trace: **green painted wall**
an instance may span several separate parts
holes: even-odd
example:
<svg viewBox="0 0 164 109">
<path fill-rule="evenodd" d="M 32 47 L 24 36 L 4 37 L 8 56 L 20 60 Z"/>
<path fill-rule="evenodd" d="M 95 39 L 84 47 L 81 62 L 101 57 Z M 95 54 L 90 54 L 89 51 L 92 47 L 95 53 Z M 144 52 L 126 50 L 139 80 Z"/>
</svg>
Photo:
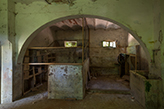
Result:
<svg viewBox="0 0 164 109">
<path fill-rule="evenodd" d="M 51 3 L 51 5 L 43 1 L 38 0 L 34 1 L 25 2 L 25 1 L 18 0 L 15 4 L 15 25 L 16 39 L 18 49 L 17 51 L 19 56 L 18 59 L 18 64 L 22 62 L 23 56 L 25 51 L 27 47 L 31 41 L 35 36 L 37 34 L 43 29 L 48 26 L 59 21 L 70 18 L 79 17 L 90 15 L 93 15 L 90 17 L 94 17 L 96 16 L 106 20 L 114 21 L 114 23 L 118 23 L 126 29 L 133 34 L 133 35 L 140 43 L 144 50 L 149 50 L 145 52 L 147 53 L 146 54 L 150 63 L 153 58 L 153 54 L 152 49 L 156 48 L 155 47 L 154 40 L 156 36 L 154 36 L 156 33 L 155 29 L 156 27 L 156 21 L 158 20 L 158 16 L 156 19 L 156 15 L 155 13 L 160 11 L 155 7 L 159 5 L 158 1 L 154 0 L 123 0 L 125 1 L 117 0 L 97 0 L 93 2 L 92 0 L 76 0 L 74 1 L 74 5 L 70 5 L 66 3 L 54 3 L 56 2 Z M 155 64 L 149 63 L 150 73 L 154 75 L 154 71 L 160 68 L 151 67 Z M 16 74 L 21 74 L 21 73 L 20 69 Z M 150 60 L 149 55 L 150 53 L 151 58 Z M 22 52 L 20 52 L 21 50 L 22 48 Z"/>
<path fill-rule="evenodd" d="M 140 43 L 144 50 L 146 50 L 146 54 L 148 58 L 150 74 L 150 78 L 155 76 L 157 72 L 161 73 L 163 80 L 164 76 L 164 45 L 163 41 L 164 27 L 164 0 L 93 0 L 74 0 L 71 4 L 67 3 L 57 3 L 53 2 L 51 5 L 47 3 L 43 0 L 31 0 L 27 1 L 21 0 L 12 0 L 16 2 L 14 3 L 10 1 L 9 3 L 4 0 L 0 1 L 0 2 L 0 15 L 2 16 L 0 19 L 0 38 L 1 44 L 3 43 L 9 47 L 8 43 L 4 43 L 9 39 L 13 46 L 13 51 L 8 51 L 13 57 L 13 62 L 18 62 L 14 66 L 15 70 L 14 71 L 14 99 L 19 98 L 21 94 L 22 87 L 20 83 L 22 82 L 22 76 L 21 65 L 25 51 L 28 46 L 31 42 L 34 37 L 42 30 L 51 24 L 65 19 L 93 15 L 89 17 L 94 17 L 96 16 L 103 19 L 113 21 L 118 24 L 122 26 L 126 29 L 133 34 L 133 35 Z M 153 59 L 153 49 L 159 49 L 160 47 L 160 51 L 158 51 Z"/>
</svg>

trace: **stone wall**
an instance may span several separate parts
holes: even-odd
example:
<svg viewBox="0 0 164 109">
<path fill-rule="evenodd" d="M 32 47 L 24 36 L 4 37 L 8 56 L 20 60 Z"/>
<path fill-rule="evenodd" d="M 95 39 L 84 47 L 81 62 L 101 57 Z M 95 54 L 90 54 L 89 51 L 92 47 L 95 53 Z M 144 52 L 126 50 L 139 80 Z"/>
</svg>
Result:
<svg viewBox="0 0 164 109">
<path fill-rule="evenodd" d="M 125 48 L 128 44 L 128 32 L 121 28 L 119 29 L 101 30 L 90 30 L 90 61 L 91 73 L 99 73 L 101 75 L 118 74 L 118 65 L 117 58 L 120 53 L 125 53 L 125 51 L 124 46 Z M 108 40 L 115 41 L 113 40 L 117 41 L 117 48 L 114 48 L 102 47 L 102 41 L 104 40 Z"/>
<path fill-rule="evenodd" d="M 59 63 L 82 63 L 82 49 L 80 48 L 67 48 L 63 49 L 57 49 L 56 54 L 56 62 Z M 73 31 L 69 30 L 68 31 L 64 30 L 66 31 L 62 30 L 64 31 L 59 30 L 61 31 L 56 31 L 55 34 L 55 41 L 54 39 L 55 45 L 53 46 L 60 47 L 64 47 L 64 41 L 77 41 L 77 46 L 82 46 L 82 30 Z"/>
<path fill-rule="evenodd" d="M 146 79 L 144 76 L 137 73 L 133 71 L 130 71 L 130 82 L 131 92 L 135 99 L 136 100 L 143 106 L 147 108 L 148 109 L 163 109 L 163 101 L 162 84 L 162 80 L 158 79 Z"/>
<path fill-rule="evenodd" d="M 50 65 L 49 68 L 48 92 L 48 98 L 51 99 L 83 99 L 83 78 L 82 65 Z"/>
</svg>

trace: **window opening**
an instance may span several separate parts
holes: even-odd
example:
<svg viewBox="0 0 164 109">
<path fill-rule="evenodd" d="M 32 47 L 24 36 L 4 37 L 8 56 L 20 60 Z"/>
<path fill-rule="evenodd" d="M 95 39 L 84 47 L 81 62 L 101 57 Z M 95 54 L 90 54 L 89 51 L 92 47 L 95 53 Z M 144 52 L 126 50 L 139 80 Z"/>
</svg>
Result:
<svg viewBox="0 0 164 109">
<path fill-rule="evenodd" d="M 67 47 L 77 47 L 77 41 L 64 41 L 64 46 Z"/>
</svg>

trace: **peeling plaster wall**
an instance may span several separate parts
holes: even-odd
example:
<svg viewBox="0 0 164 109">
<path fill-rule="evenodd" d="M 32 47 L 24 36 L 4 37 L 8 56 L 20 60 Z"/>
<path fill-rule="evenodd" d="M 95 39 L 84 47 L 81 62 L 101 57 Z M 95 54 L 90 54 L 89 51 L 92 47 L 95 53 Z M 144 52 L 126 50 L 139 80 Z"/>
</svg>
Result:
<svg viewBox="0 0 164 109">
<path fill-rule="evenodd" d="M 57 4 L 55 3 L 49 4 L 44 1 L 38 0 L 31 0 L 27 1 L 23 0 L 18 0 L 20 1 L 16 1 L 15 6 L 16 9 L 15 14 L 15 21 L 16 43 L 16 48 L 18 49 L 18 53 L 16 55 L 17 58 L 19 54 L 18 64 L 21 64 L 23 56 L 29 44 L 32 40 L 34 36 L 35 36 L 43 29 L 48 26 L 50 26 L 51 23 L 55 23 L 62 20 L 70 18 L 72 17 L 70 17 L 64 18 L 67 16 L 75 15 L 75 17 L 80 17 L 83 15 L 89 15 L 98 16 L 101 18 L 112 21 L 113 19 L 117 24 L 117 22 L 122 25 L 129 29 L 135 36 L 137 40 L 142 41 L 141 45 L 144 46 L 143 49 L 148 48 L 148 51 L 146 51 L 146 55 L 150 53 L 151 59 L 150 59 L 149 55 L 147 55 L 149 59 L 148 60 L 150 63 L 153 55 L 152 49 L 154 49 L 154 43 L 150 43 L 154 40 L 155 42 L 154 37 L 156 37 L 154 33 L 154 7 L 155 0 L 123 0 L 125 1 L 118 0 L 120 1 L 112 0 L 109 1 L 105 0 L 76 0 L 72 6 L 70 8 L 70 5 L 62 3 Z M 17 83 L 21 83 L 21 71 L 21 67 L 19 67 L 19 68 L 15 73 L 15 75 L 19 75 L 20 79 L 17 80 Z M 19 96 L 21 95 L 21 85 L 17 85 L 17 87 L 13 87 L 15 91 L 19 89 Z M 154 70 L 151 70 L 152 69 L 154 65 L 153 64 L 149 63 L 149 67 L 150 71 L 154 73 L 156 68 L 154 66 Z M 18 97 L 16 94 L 15 94 L 17 97 L 14 97 L 14 99 Z M 26 39 L 28 41 L 25 43 Z M 163 57 L 163 53 L 161 52 L 161 53 Z M 24 2 L 28 2 L 27 4 Z M 30 38 L 28 37 L 31 36 Z M 23 46 L 24 43 L 24 48 Z M 162 63 L 164 62 L 163 60 Z"/>
<path fill-rule="evenodd" d="M 134 72 L 134 71 L 129 72 L 131 73 L 130 78 L 130 82 L 131 92 L 132 94 L 139 103 L 147 109 L 163 109 L 163 103 L 162 84 L 162 80 L 158 79 L 147 79 L 143 76 L 139 74 Z"/>
<path fill-rule="evenodd" d="M 21 82 L 22 77 L 21 72 L 21 60 L 26 49 L 33 38 L 29 38 L 29 36 L 33 37 L 37 35 L 41 30 L 50 25 L 48 22 L 55 20 L 54 23 L 63 19 L 57 20 L 59 18 L 74 15 L 78 15 L 75 17 L 79 17 L 81 15 L 91 15 L 100 16 L 107 19 L 112 21 L 112 19 L 117 22 L 126 27 L 134 33 L 137 40 L 141 39 L 142 43 L 140 44 L 143 46 L 145 45 L 148 49 L 148 53 L 146 50 L 146 54 L 150 54 L 151 58 L 148 59 L 150 72 L 151 74 L 156 75 L 156 72 L 161 72 L 157 75 L 162 75 L 162 80 L 164 77 L 164 47 L 163 39 L 164 29 L 164 5 L 163 7 L 164 1 L 162 0 L 121 0 L 109 0 L 111 1 L 105 0 L 76 0 L 72 6 L 68 4 L 62 3 L 52 3 L 51 5 L 42 0 L 15 0 L 15 12 L 13 13 L 14 9 L 10 8 L 14 6 L 13 2 L 8 8 L 12 9 L 9 16 L 14 13 L 15 17 L 15 20 L 10 20 L 12 25 L 15 21 L 15 30 L 16 34 L 15 38 L 16 46 L 12 40 L 13 36 L 9 38 L 8 29 L 9 21 L 7 4 L 3 3 L 7 1 L 3 0 L 0 4 L 0 15 L 3 15 L 0 19 L 0 42 L 8 48 L 9 47 L 8 43 L 12 42 L 13 48 L 15 52 L 11 50 L 7 51 L 10 55 L 10 57 L 12 53 L 14 57 L 13 59 L 17 60 L 19 54 L 21 58 L 17 61 L 19 65 L 16 65 L 16 69 L 14 72 L 14 99 L 21 97 Z M 153 49 L 159 49 L 160 46 L 160 51 L 153 59 Z M 156 63 L 149 63 L 155 60 Z M 11 42 L 5 41 L 9 39 Z M 27 43 L 24 42 L 28 39 Z M 22 54 L 20 54 L 22 48 Z M 162 68 L 161 71 L 158 69 Z M 13 19 L 13 17 L 10 18 Z M 12 65 L 12 63 L 9 64 Z"/>
<path fill-rule="evenodd" d="M 139 58 L 138 62 L 139 60 L 138 66 L 138 70 L 149 70 L 148 66 L 148 62 L 147 57 L 145 53 L 145 52 L 141 46 L 140 47 L 139 52 L 141 53 L 139 55 L 141 56 L 137 58 Z M 128 46 L 131 48 L 135 48 L 136 45 L 140 45 L 138 41 L 130 34 L 128 36 Z M 127 53 L 131 53 L 134 54 L 132 52 L 127 50 Z"/>
<path fill-rule="evenodd" d="M 73 6 L 69 7 L 69 5 L 65 4 L 54 4 L 50 5 L 48 4 L 44 1 L 34 1 L 31 3 L 27 5 L 18 2 L 16 5 L 16 13 L 18 13 L 16 16 L 16 25 L 20 26 L 16 26 L 16 30 L 18 39 L 19 49 L 20 50 L 22 45 L 27 38 L 28 37 L 37 29 L 43 25 L 55 19 L 71 15 L 83 14 L 103 16 L 107 18 L 113 19 L 118 22 L 126 26 L 130 29 L 136 34 L 141 37 L 141 40 L 146 44 L 148 48 L 152 48 L 153 48 L 154 45 L 149 43 L 149 41 L 152 41 L 153 27 L 153 16 L 152 12 L 153 10 L 152 5 L 154 4 L 154 0 L 145 1 L 139 0 L 141 1 L 133 1 L 129 0 L 123 1 L 117 1 L 113 0 L 109 1 L 104 0 L 102 1 L 98 1 L 93 2 L 90 0 L 80 1 L 82 0 L 77 0 L 75 4 Z M 30 22 L 33 21 L 33 23 L 31 24 L 24 24 L 24 22 Z M 20 34 L 26 34 L 25 36 L 21 37 L 19 36 L 23 36 Z M 121 7 L 127 7 L 120 10 Z M 150 49 L 148 51 L 152 54 Z M 144 31 L 140 28 L 144 28 Z M 151 31 L 149 32 L 144 32 L 146 31 Z M 149 37 L 144 37 L 146 36 L 151 36 Z"/>
<path fill-rule="evenodd" d="M 99 73 L 101 75 L 118 74 L 118 71 L 117 58 L 120 53 L 124 53 L 126 52 L 120 48 L 123 47 L 123 49 L 128 45 L 128 32 L 123 29 L 112 29 L 107 31 L 103 30 L 91 30 L 90 33 L 90 67 L 91 73 Z M 116 40 L 117 42 L 117 46 L 119 47 L 112 49 L 114 48 L 108 48 L 102 47 L 102 41 L 104 40 L 114 40 L 112 41 Z"/>
</svg>

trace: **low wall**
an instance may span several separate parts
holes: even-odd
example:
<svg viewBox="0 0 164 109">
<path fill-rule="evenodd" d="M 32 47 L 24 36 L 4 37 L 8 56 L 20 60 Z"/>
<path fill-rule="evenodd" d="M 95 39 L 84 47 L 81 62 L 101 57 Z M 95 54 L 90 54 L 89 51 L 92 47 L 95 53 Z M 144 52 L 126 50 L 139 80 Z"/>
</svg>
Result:
<svg viewBox="0 0 164 109">
<path fill-rule="evenodd" d="M 130 73 L 130 82 L 131 92 L 132 94 L 139 103 L 143 106 L 148 109 L 163 109 L 162 106 L 162 101 L 163 103 L 162 98 L 163 98 L 162 91 L 162 81 L 159 79 L 145 79 L 147 78 L 139 74 L 134 71 L 131 70 Z"/>
<path fill-rule="evenodd" d="M 82 65 L 50 65 L 49 68 L 49 72 L 48 89 L 48 98 L 51 99 L 83 99 L 84 94 L 83 91 L 83 80 L 82 69 Z"/>
<path fill-rule="evenodd" d="M 69 63 L 69 65 L 49 65 L 49 69 L 48 86 L 48 98 L 51 99 L 83 99 L 85 95 L 85 91 L 88 80 L 89 63 L 89 59 L 86 59 L 83 64 L 80 65 L 79 63 Z"/>
</svg>

